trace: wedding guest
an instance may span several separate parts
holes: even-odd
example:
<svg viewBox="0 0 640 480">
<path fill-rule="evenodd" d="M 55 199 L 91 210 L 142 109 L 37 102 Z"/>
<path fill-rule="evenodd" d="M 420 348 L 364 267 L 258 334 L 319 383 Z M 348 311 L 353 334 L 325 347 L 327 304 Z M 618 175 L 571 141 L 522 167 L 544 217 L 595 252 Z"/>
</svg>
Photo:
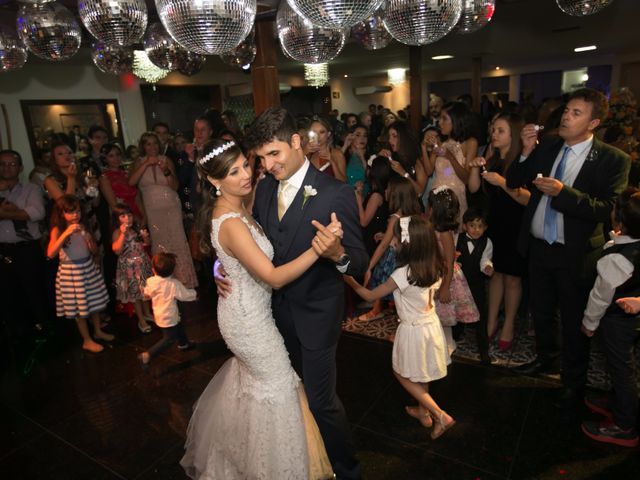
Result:
<svg viewBox="0 0 640 480">
<path fill-rule="evenodd" d="M 558 403 L 569 415 L 583 395 L 589 358 L 589 341 L 579 330 L 590 290 L 596 275 L 596 263 L 605 241 L 603 225 L 608 223 L 615 198 L 625 188 L 629 169 L 629 157 L 620 151 L 601 142 L 592 134 L 607 115 L 608 103 L 603 94 L 592 89 L 584 88 L 575 91 L 570 97 L 561 119 L 558 137 L 546 136 L 538 141 L 538 130 L 534 124 L 525 125 L 521 135 L 523 148 L 521 157 L 512 163 L 506 175 L 508 188 L 527 186 L 532 196 L 526 207 L 518 242 L 519 252 L 529 257 L 530 303 L 536 335 L 536 359 L 514 369 L 517 373 L 532 374 L 547 372 L 557 372 L 560 359 L 562 366 L 562 389 Z M 562 347 L 557 343 L 556 312 L 559 308 L 562 327 Z"/>
<path fill-rule="evenodd" d="M 333 145 L 333 140 L 331 128 L 329 122 L 322 118 L 315 118 L 311 123 L 309 135 L 309 140 L 304 151 L 313 166 L 322 172 L 341 181 L 346 181 L 346 163 L 344 155 L 341 150 Z"/>
<path fill-rule="evenodd" d="M 421 195 L 427 183 L 427 176 L 423 167 L 423 163 L 419 161 L 421 157 L 421 153 L 419 144 L 415 136 L 411 131 L 409 126 L 406 122 L 398 121 L 388 125 L 388 141 L 389 149 L 383 149 L 377 154 L 389 157 L 392 170 L 397 174 L 409 180 L 413 187 L 417 195 Z"/>
</svg>

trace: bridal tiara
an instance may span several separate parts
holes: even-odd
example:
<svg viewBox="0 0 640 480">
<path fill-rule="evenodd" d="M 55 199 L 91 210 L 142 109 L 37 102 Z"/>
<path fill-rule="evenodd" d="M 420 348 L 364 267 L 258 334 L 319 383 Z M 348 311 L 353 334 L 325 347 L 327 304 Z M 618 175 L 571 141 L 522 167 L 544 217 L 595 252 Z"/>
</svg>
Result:
<svg viewBox="0 0 640 480">
<path fill-rule="evenodd" d="M 214 149 L 206 155 L 199 160 L 199 165 L 203 165 L 215 157 L 223 153 L 223 152 L 236 145 L 235 141 L 230 141 Z"/>
</svg>

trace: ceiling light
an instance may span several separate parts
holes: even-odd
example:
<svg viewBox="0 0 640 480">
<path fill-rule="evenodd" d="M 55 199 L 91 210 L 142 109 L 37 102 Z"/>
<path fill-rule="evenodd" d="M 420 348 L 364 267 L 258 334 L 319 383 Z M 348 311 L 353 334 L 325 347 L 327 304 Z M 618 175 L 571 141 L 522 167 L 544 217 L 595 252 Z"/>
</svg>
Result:
<svg viewBox="0 0 640 480">
<path fill-rule="evenodd" d="M 318 88 L 328 84 L 329 78 L 328 63 L 321 63 L 319 64 L 304 64 L 304 76 L 307 83 L 310 86 Z"/>
<path fill-rule="evenodd" d="M 451 55 L 437 55 L 439 56 L 435 56 L 431 57 L 433 61 L 434 60 L 442 60 L 451 59 L 455 57 Z"/>
<path fill-rule="evenodd" d="M 495 69 L 495 70 L 499 70 L 502 68 L 500 66 L 496 66 Z"/>
<path fill-rule="evenodd" d="M 595 50 L 598 48 L 594 45 L 590 45 L 592 46 L 586 46 L 574 48 L 574 52 L 581 52 Z"/>
<path fill-rule="evenodd" d="M 348 78 L 348 74 L 344 74 L 344 78 Z"/>
</svg>

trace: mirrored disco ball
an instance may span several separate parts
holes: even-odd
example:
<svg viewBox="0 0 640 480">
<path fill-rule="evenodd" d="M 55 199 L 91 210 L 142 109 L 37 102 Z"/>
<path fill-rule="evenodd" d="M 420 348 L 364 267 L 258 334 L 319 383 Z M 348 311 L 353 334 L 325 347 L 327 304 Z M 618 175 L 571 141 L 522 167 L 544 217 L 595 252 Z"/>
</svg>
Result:
<svg viewBox="0 0 640 480">
<path fill-rule="evenodd" d="M 384 16 L 384 11 L 380 9 L 368 19 L 353 26 L 351 30 L 351 36 L 357 40 L 365 49 L 372 50 L 378 50 L 387 46 L 393 38 L 391 36 L 384 26 L 383 20 Z"/>
<path fill-rule="evenodd" d="M 462 13 L 462 0 L 389 0 L 387 5 L 384 23 L 388 31 L 394 38 L 402 43 L 410 45 L 423 45 L 432 43 L 444 37 L 457 23 Z"/>
<path fill-rule="evenodd" d="M 477 31 L 488 24 L 490 22 L 495 11 L 495 0 L 463 0 L 463 5 L 461 17 L 455 28 L 455 32 L 461 34 L 469 34 Z"/>
<path fill-rule="evenodd" d="M 218 55 L 234 48 L 245 38 L 253 26 L 255 18 L 257 5 L 255 0 L 155 0 L 159 17 L 169 34 L 185 49 L 205 55 Z"/>
<path fill-rule="evenodd" d="M 116 75 L 120 75 L 124 73 L 132 72 L 134 58 L 133 49 L 130 47 L 113 47 L 106 45 L 102 42 L 97 42 L 92 45 L 92 59 L 97 68 L 104 73 Z"/>
<path fill-rule="evenodd" d="M 200 54 L 181 49 L 176 58 L 176 68 L 182 75 L 191 76 L 199 72 L 203 67 L 206 60 L 206 57 Z"/>
<path fill-rule="evenodd" d="M 26 62 L 28 56 L 27 49 L 17 36 L 16 32 L 8 29 L 0 28 L 0 72 L 16 70 L 22 68 Z"/>
<path fill-rule="evenodd" d="M 613 0 L 556 0 L 558 7 L 566 14 L 574 16 L 585 16 L 595 14 L 613 2 Z"/>
<path fill-rule="evenodd" d="M 220 55 L 221 60 L 225 63 L 232 66 L 236 66 L 241 68 L 251 64 L 255 58 L 257 49 L 255 42 L 255 34 L 253 28 L 248 36 L 236 47 L 233 49 Z"/>
<path fill-rule="evenodd" d="M 41 4 L 22 4 L 18 11 L 16 22 L 19 37 L 31 52 L 42 59 L 53 61 L 60 61 L 65 60 L 77 53 L 81 43 L 81 29 L 75 18 L 67 8 L 57 2 Z"/>
<path fill-rule="evenodd" d="M 362 21 L 370 17 L 382 4 L 384 0 L 286 0 L 296 13 L 305 18 L 315 25 L 330 28 L 349 28 Z"/>
<path fill-rule="evenodd" d="M 49 3 L 54 1 L 56 0 L 18 0 L 18 3 L 23 3 L 40 4 Z"/>
<path fill-rule="evenodd" d="M 147 26 L 147 8 L 144 0 L 78 0 L 78 13 L 87 30 L 98 40 L 114 47 L 131 45 L 141 39 Z"/>
<path fill-rule="evenodd" d="M 285 54 L 297 61 L 311 64 L 328 62 L 336 57 L 345 45 L 346 33 L 344 29 L 330 29 L 313 25 L 293 11 L 286 1 L 282 1 L 279 6 L 276 21 L 281 47 Z"/>
<path fill-rule="evenodd" d="M 144 47 L 150 61 L 158 67 L 164 69 L 173 70 L 177 67 L 174 66 L 176 54 L 178 50 L 183 50 L 173 38 L 168 33 L 160 22 L 155 22 L 149 26 L 144 37 Z"/>
</svg>

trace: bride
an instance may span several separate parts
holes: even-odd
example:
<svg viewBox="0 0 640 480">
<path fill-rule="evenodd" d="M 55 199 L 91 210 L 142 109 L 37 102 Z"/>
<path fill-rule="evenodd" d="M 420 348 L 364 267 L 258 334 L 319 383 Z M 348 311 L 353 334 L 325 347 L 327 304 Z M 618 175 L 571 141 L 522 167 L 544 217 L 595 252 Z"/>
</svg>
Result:
<svg viewBox="0 0 640 480">
<path fill-rule="evenodd" d="M 282 338 L 275 324 L 271 311 L 271 289 L 281 287 L 302 275 L 319 257 L 322 252 L 322 242 L 317 242 L 295 260 L 276 268 L 272 265 L 273 248 L 261 228 L 244 207 L 243 200 L 251 191 L 251 169 L 240 148 L 233 142 L 214 141 L 208 145 L 197 166 L 207 198 L 200 212 L 199 224 L 203 241 L 209 237 L 221 263 L 236 287 L 229 296 L 218 300 L 218 324 L 223 337 L 234 356 L 225 363 L 211 381 L 197 402 L 187 431 L 186 452 L 181 464 L 189 476 L 196 479 L 312 479 L 334 478 L 319 430 L 309 409 L 303 386 L 292 367 Z M 326 228 L 340 231 L 339 221 L 326 227 L 314 221 L 314 226 L 321 231 Z M 207 244 L 200 247 L 204 250 L 211 250 Z"/>
</svg>

